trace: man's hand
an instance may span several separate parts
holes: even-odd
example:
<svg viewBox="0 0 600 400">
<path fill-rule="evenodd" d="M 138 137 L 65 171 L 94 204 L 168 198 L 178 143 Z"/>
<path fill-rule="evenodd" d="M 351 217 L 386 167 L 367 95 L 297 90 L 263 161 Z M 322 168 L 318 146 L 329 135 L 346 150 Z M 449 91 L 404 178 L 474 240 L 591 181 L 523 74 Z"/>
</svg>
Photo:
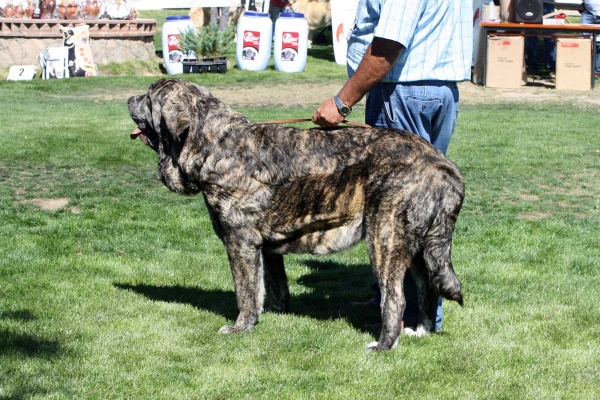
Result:
<svg viewBox="0 0 600 400">
<path fill-rule="evenodd" d="M 358 67 L 356 72 L 346 83 L 340 91 L 338 95 L 345 104 L 352 107 L 374 86 L 383 79 L 397 61 L 403 48 L 401 44 L 391 40 L 375 37 Z M 329 99 L 322 104 L 315 112 L 312 117 L 312 121 L 318 125 L 328 127 L 337 125 L 345 119 L 339 112 L 333 99 Z"/>
<path fill-rule="evenodd" d="M 312 122 L 320 126 L 329 127 L 336 126 L 344 120 L 344 117 L 340 114 L 336 105 L 332 97 L 323 103 L 314 113 L 312 117 Z"/>
</svg>

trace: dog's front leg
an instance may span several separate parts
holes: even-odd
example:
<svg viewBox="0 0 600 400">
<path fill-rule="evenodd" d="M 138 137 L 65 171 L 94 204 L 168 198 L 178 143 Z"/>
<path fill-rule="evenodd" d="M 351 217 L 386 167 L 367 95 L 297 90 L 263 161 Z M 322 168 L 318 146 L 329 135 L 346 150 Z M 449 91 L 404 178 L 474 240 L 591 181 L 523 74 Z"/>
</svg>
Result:
<svg viewBox="0 0 600 400">
<path fill-rule="evenodd" d="M 263 250 L 263 258 L 265 273 L 265 283 L 269 308 L 270 311 L 279 312 L 288 312 L 289 308 L 290 296 L 286 272 L 285 272 L 283 256 L 279 254 L 268 253 Z"/>
<path fill-rule="evenodd" d="M 264 290 L 264 273 L 263 266 L 262 251 L 260 247 L 246 241 L 242 242 L 238 239 L 229 237 L 226 241 L 227 251 L 234 281 L 235 291 L 239 313 L 234 325 L 225 325 L 219 331 L 219 333 L 232 333 L 248 331 L 252 329 L 259 321 L 259 315 L 263 312 Z"/>
</svg>

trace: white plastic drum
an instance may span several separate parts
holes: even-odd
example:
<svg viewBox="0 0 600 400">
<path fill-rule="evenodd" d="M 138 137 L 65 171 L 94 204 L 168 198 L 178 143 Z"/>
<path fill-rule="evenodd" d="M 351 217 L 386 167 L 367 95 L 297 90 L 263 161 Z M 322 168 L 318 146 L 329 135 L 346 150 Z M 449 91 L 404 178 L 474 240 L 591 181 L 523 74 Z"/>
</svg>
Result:
<svg viewBox="0 0 600 400">
<path fill-rule="evenodd" d="M 272 22 L 268 13 L 252 12 L 245 12 L 238 22 L 236 45 L 236 58 L 238 67 L 243 70 L 249 70 L 256 71 L 266 69 L 270 60 L 272 36 Z"/>
<path fill-rule="evenodd" d="M 275 24 L 274 51 L 274 63 L 277 70 L 285 72 L 301 72 L 305 69 L 307 57 L 308 39 L 308 24 L 302 13 L 281 13 Z"/>
<path fill-rule="evenodd" d="M 162 43 L 164 64 L 168 74 L 179 74 L 183 73 L 183 54 L 179 49 L 179 35 L 189 28 L 196 29 L 189 16 L 167 16 L 162 28 Z"/>
</svg>

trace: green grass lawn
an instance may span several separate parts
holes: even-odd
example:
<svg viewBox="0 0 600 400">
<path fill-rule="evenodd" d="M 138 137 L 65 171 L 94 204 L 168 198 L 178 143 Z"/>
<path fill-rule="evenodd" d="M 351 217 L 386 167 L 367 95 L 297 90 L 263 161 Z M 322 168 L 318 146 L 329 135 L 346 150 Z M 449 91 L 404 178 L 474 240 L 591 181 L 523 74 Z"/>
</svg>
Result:
<svg viewBox="0 0 600 400">
<path fill-rule="evenodd" d="M 372 276 L 364 245 L 330 257 L 286 256 L 292 296 L 290 315 L 264 314 L 254 332 L 231 336 L 217 335 L 218 328 L 234 319 L 237 311 L 226 254 L 212 229 L 201 197 L 184 197 L 169 192 L 157 178 L 155 153 L 127 135 L 134 127 L 126 108 L 127 95 L 144 92 L 155 77 L 127 77 L 0 83 L 0 107 L 4 114 L 0 137 L 0 399 L 52 398 L 229 399 L 249 398 L 282 399 L 426 398 L 431 399 L 591 399 L 600 397 L 600 309 L 595 301 L 600 289 L 600 137 L 597 133 L 600 117 L 597 107 L 582 108 L 564 104 L 486 104 L 462 107 L 449 155 L 464 171 L 468 194 L 454 236 L 453 261 L 464 286 L 465 308 L 446 301 L 443 333 L 420 339 L 402 337 L 395 351 L 369 354 L 363 347 L 377 337 L 378 314 L 349 304 L 369 299 Z M 290 80 L 318 83 L 343 78 L 343 68 L 321 58 L 324 69 L 288 76 L 269 70 L 248 77 L 241 70 L 213 77 L 185 77 L 210 86 L 272 85 Z M 311 115 L 313 106 L 298 109 L 258 106 L 239 109 L 254 120 Z M 56 211 L 42 209 L 61 202 L 68 204 Z"/>
</svg>

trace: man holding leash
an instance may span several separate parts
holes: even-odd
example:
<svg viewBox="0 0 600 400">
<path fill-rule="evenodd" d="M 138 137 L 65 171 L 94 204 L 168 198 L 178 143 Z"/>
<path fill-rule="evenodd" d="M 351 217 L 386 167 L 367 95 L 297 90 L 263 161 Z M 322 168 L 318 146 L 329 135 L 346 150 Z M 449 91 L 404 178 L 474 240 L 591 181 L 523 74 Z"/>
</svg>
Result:
<svg viewBox="0 0 600 400">
<path fill-rule="evenodd" d="M 349 79 L 340 91 L 337 96 L 324 102 L 314 113 L 311 121 L 321 126 L 335 126 L 340 123 L 352 112 L 352 108 L 363 96 L 367 95 L 365 123 L 373 126 L 407 130 L 423 137 L 445 154 L 455 127 L 458 111 L 459 91 L 456 83 L 470 79 L 473 41 L 472 13 L 472 0 L 360 0 L 354 25 L 348 42 L 347 63 Z M 403 318 L 406 327 L 416 327 L 418 314 L 415 285 L 409 272 L 405 280 L 406 309 Z M 441 329 L 441 297 L 437 313 L 436 331 Z"/>
</svg>

